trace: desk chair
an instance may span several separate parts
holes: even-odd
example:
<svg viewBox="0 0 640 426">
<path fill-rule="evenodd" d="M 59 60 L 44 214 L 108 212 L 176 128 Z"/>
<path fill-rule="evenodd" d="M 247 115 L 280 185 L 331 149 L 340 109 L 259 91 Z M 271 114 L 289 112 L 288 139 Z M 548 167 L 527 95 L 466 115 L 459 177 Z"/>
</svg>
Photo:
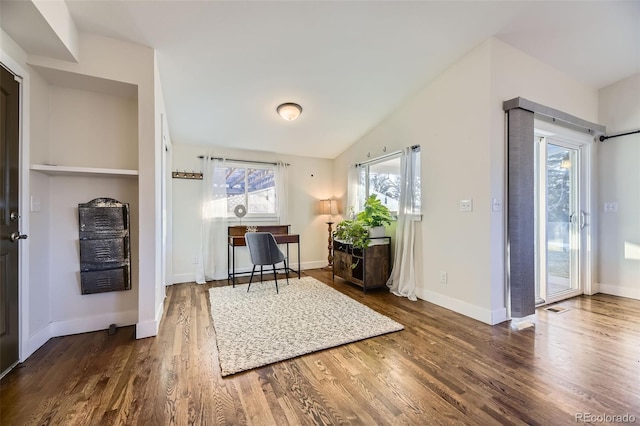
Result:
<svg viewBox="0 0 640 426">
<path fill-rule="evenodd" d="M 262 278 L 262 267 L 265 265 L 272 265 L 277 293 L 278 293 L 278 285 L 275 265 L 283 261 L 288 285 L 288 272 L 285 256 L 278 246 L 273 235 L 267 232 L 249 232 L 245 234 L 246 245 L 249 249 L 250 256 L 253 267 L 247 291 L 249 291 L 255 270 L 256 266 L 260 265 Z"/>
</svg>

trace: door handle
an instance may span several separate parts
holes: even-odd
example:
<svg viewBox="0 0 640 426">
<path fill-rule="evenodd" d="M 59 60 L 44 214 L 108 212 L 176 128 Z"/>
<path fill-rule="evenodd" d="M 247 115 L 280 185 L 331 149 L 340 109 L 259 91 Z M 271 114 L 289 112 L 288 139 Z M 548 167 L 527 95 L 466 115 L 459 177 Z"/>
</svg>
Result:
<svg viewBox="0 0 640 426">
<path fill-rule="evenodd" d="M 586 216 L 585 212 L 581 210 L 580 213 L 580 229 L 583 229 L 586 225 Z"/>
<path fill-rule="evenodd" d="M 14 242 L 15 242 L 22 239 L 27 239 L 28 237 L 29 236 L 25 234 L 21 234 L 18 232 L 13 232 L 10 236 L 11 241 Z"/>
</svg>

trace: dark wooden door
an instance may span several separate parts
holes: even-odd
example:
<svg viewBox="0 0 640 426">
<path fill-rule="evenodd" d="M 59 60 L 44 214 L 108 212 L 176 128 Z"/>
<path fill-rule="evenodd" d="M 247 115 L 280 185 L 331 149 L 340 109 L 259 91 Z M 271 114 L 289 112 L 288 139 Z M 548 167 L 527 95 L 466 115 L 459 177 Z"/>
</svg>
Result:
<svg viewBox="0 0 640 426">
<path fill-rule="evenodd" d="M 13 240 L 19 236 L 18 223 L 19 214 L 18 209 L 19 149 L 19 84 L 11 73 L 0 66 L 1 75 L 0 96 L 0 255 L 0 373 L 12 366 L 18 359 L 19 332 L 18 321 L 18 245 L 19 239 Z"/>
</svg>

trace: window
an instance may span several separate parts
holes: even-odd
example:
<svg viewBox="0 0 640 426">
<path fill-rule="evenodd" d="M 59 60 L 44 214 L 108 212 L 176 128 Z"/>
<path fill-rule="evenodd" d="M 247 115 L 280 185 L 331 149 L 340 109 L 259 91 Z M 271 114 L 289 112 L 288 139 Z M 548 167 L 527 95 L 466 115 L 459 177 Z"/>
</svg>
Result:
<svg viewBox="0 0 640 426">
<path fill-rule="evenodd" d="M 378 199 L 386 206 L 387 206 L 393 215 L 398 215 L 401 186 L 401 153 L 397 153 L 380 159 L 371 161 L 360 165 L 359 170 L 359 185 L 357 210 L 361 211 L 366 198 L 372 194 L 376 194 Z M 414 151 L 413 161 L 415 161 L 414 192 L 414 213 L 420 213 L 421 207 L 420 156 L 420 148 L 415 146 Z"/>
<path fill-rule="evenodd" d="M 276 190 L 276 173 L 275 166 L 267 165 L 232 163 L 227 161 L 224 168 L 220 169 L 224 174 L 225 178 L 227 213 L 228 217 L 234 217 L 234 209 L 239 205 L 245 205 L 248 217 L 258 218 L 261 217 L 274 217 L 277 213 Z"/>
</svg>

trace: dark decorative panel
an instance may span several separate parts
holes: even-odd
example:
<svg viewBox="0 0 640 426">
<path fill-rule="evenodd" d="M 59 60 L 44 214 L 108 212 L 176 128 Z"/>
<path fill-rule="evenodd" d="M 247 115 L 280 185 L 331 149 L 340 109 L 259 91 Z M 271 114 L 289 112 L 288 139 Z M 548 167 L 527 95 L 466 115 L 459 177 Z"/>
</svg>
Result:
<svg viewBox="0 0 640 426">
<path fill-rule="evenodd" d="M 79 214 L 80 258 L 81 284 L 82 294 L 87 294 L 131 289 L 130 253 L 129 232 L 129 205 L 110 198 L 99 198 L 86 203 L 78 205 Z"/>
</svg>

